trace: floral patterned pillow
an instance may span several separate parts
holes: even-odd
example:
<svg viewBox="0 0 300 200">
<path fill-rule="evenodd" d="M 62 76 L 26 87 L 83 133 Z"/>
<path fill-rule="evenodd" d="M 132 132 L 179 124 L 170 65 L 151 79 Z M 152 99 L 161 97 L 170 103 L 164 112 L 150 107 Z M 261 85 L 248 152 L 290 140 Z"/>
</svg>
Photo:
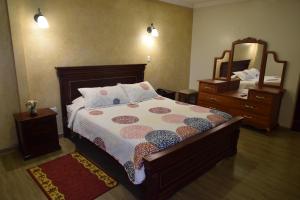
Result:
<svg viewBox="0 0 300 200">
<path fill-rule="evenodd" d="M 159 96 L 148 81 L 145 81 L 143 82 L 132 84 L 119 84 L 124 90 L 128 96 L 131 102 L 139 102 L 153 98 Z"/>
<path fill-rule="evenodd" d="M 85 108 L 105 107 L 120 104 L 125 104 L 129 103 L 129 99 L 123 89 L 118 85 L 114 86 L 101 87 L 89 88 L 80 88 L 78 89 L 84 98 Z"/>
</svg>

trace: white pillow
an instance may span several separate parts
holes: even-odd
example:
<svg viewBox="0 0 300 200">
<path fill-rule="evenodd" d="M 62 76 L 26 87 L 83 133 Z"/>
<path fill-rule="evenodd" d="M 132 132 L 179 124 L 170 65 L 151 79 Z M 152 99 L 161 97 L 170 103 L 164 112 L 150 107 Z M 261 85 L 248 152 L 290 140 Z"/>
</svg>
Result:
<svg viewBox="0 0 300 200">
<path fill-rule="evenodd" d="M 258 79 L 259 77 L 260 71 L 259 70 L 255 68 L 250 68 L 252 69 L 245 70 L 252 78 L 253 79 Z"/>
<path fill-rule="evenodd" d="M 77 104 L 84 103 L 84 98 L 81 96 L 77 98 L 72 101 L 72 104 Z"/>
<path fill-rule="evenodd" d="M 233 74 L 237 76 L 237 77 L 243 81 L 247 80 L 247 76 L 246 78 L 247 74 L 243 71 L 236 71 L 238 72 L 233 72 Z"/>
<path fill-rule="evenodd" d="M 98 87 L 92 88 L 80 88 L 78 89 L 84 98 L 85 107 L 88 108 L 103 107 L 120 104 L 124 104 L 129 103 L 129 99 L 123 90 L 119 85 L 115 85 L 117 86 Z"/>
<path fill-rule="evenodd" d="M 258 78 L 256 76 L 256 72 L 253 70 L 243 70 L 245 71 L 241 71 L 233 72 L 234 76 L 235 75 L 243 81 L 246 81 Z"/>
<path fill-rule="evenodd" d="M 139 102 L 153 98 L 159 96 L 148 81 L 146 81 L 142 82 L 133 84 L 120 84 L 120 85 L 124 90 L 128 96 L 131 102 Z"/>
</svg>

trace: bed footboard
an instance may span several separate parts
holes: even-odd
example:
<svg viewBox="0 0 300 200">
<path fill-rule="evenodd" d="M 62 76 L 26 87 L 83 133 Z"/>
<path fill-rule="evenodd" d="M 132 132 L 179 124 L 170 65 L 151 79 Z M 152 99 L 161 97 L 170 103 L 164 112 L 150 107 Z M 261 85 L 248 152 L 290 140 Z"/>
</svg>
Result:
<svg viewBox="0 0 300 200">
<path fill-rule="evenodd" d="M 206 132 L 190 138 L 166 150 L 148 156 L 144 159 L 144 163 L 146 175 L 146 179 L 144 183 L 144 191 L 145 197 L 142 199 L 151 200 L 157 200 L 166 199 L 175 193 L 179 189 L 206 172 L 222 159 L 236 154 L 239 135 L 239 129 L 242 119 L 241 117 L 236 117 L 217 127 Z"/>
</svg>

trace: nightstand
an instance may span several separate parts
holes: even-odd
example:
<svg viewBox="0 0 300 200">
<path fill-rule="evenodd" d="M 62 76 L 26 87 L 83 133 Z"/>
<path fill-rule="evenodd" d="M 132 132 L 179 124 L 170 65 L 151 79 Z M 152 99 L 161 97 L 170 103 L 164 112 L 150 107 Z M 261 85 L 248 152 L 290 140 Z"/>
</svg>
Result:
<svg viewBox="0 0 300 200">
<path fill-rule="evenodd" d="M 38 114 L 32 118 L 28 112 L 14 114 L 15 121 L 17 130 L 17 134 L 19 143 L 19 148 L 23 155 L 24 159 L 28 159 L 51 152 L 55 151 L 60 149 L 57 126 L 56 117 L 57 113 L 48 108 L 44 108 L 42 109 L 38 109 Z"/>
<path fill-rule="evenodd" d="M 175 100 L 175 96 L 176 92 L 174 91 L 169 90 L 165 89 L 162 89 L 160 88 L 156 90 L 157 93 L 162 96 L 167 98 Z"/>
<path fill-rule="evenodd" d="M 197 100 L 198 92 L 194 90 L 190 89 L 184 89 L 186 90 L 181 90 L 177 92 L 178 94 L 178 99 L 176 100 L 183 102 L 191 104 L 196 104 L 197 102 Z"/>
</svg>

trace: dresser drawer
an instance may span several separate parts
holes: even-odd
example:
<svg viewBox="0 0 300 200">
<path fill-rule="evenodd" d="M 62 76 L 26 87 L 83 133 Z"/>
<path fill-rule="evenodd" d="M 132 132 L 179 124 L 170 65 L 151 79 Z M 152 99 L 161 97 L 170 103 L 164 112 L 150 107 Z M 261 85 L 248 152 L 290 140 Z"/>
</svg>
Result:
<svg viewBox="0 0 300 200">
<path fill-rule="evenodd" d="M 250 101 L 259 102 L 259 103 L 272 104 L 273 102 L 274 96 L 272 94 L 261 92 L 256 91 L 252 90 L 249 90 L 248 97 Z"/>
<path fill-rule="evenodd" d="M 221 107 L 219 105 L 205 101 L 198 101 L 198 105 L 204 107 L 212 109 L 215 109 L 220 110 Z"/>
<path fill-rule="evenodd" d="M 246 124 L 251 124 L 249 125 L 255 124 L 257 128 L 258 127 L 261 128 L 265 128 L 269 127 L 271 122 L 269 117 L 255 114 L 246 111 L 244 110 L 232 109 L 228 112 L 234 116 L 242 116 L 244 118 L 243 123 Z"/>
<path fill-rule="evenodd" d="M 202 83 L 202 81 L 199 85 L 199 91 L 201 92 L 216 93 L 218 90 L 218 88 L 216 84 L 212 84 Z"/>
<path fill-rule="evenodd" d="M 236 101 L 236 103 L 231 105 L 233 106 L 232 107 L 237 109 L 242 110 L 249 113 L 261 115 L 266 116 L 270 116 L 270 115 L 272 111 L 272 105 L 268 104 L 265 104 L 248 101 Z"/>
<path fill-rule="evenodd" d="M 221 104 L 221 100 L 219 96 L 207 93 L 201 92 L 199 95 L 198 99 L 200 100 L 198 101 L 205 101 L 209 103 L 217 104 Z"/>
<path fill-rule="evenodd" d="M 221 106 L 222 107 L 226 106 L 227 107 L 232 107 L 239 100 L 232 99 L 234 98 L 229 98 L 222 96 L 217 95 L 215 94 L 205 93 L 201 92 L 198 97 L 198 101 L 204 101 L 216 105 L 216 104 Z"/>
<path fill-rule="evenodd" d="M 222 101 L 222 97 L 212 94 L 201 92 L 198 97 L 199 102 L 200 101 L 204 101 L 212 104 L 216 104 L 221 105 Z"/>
</svg>

